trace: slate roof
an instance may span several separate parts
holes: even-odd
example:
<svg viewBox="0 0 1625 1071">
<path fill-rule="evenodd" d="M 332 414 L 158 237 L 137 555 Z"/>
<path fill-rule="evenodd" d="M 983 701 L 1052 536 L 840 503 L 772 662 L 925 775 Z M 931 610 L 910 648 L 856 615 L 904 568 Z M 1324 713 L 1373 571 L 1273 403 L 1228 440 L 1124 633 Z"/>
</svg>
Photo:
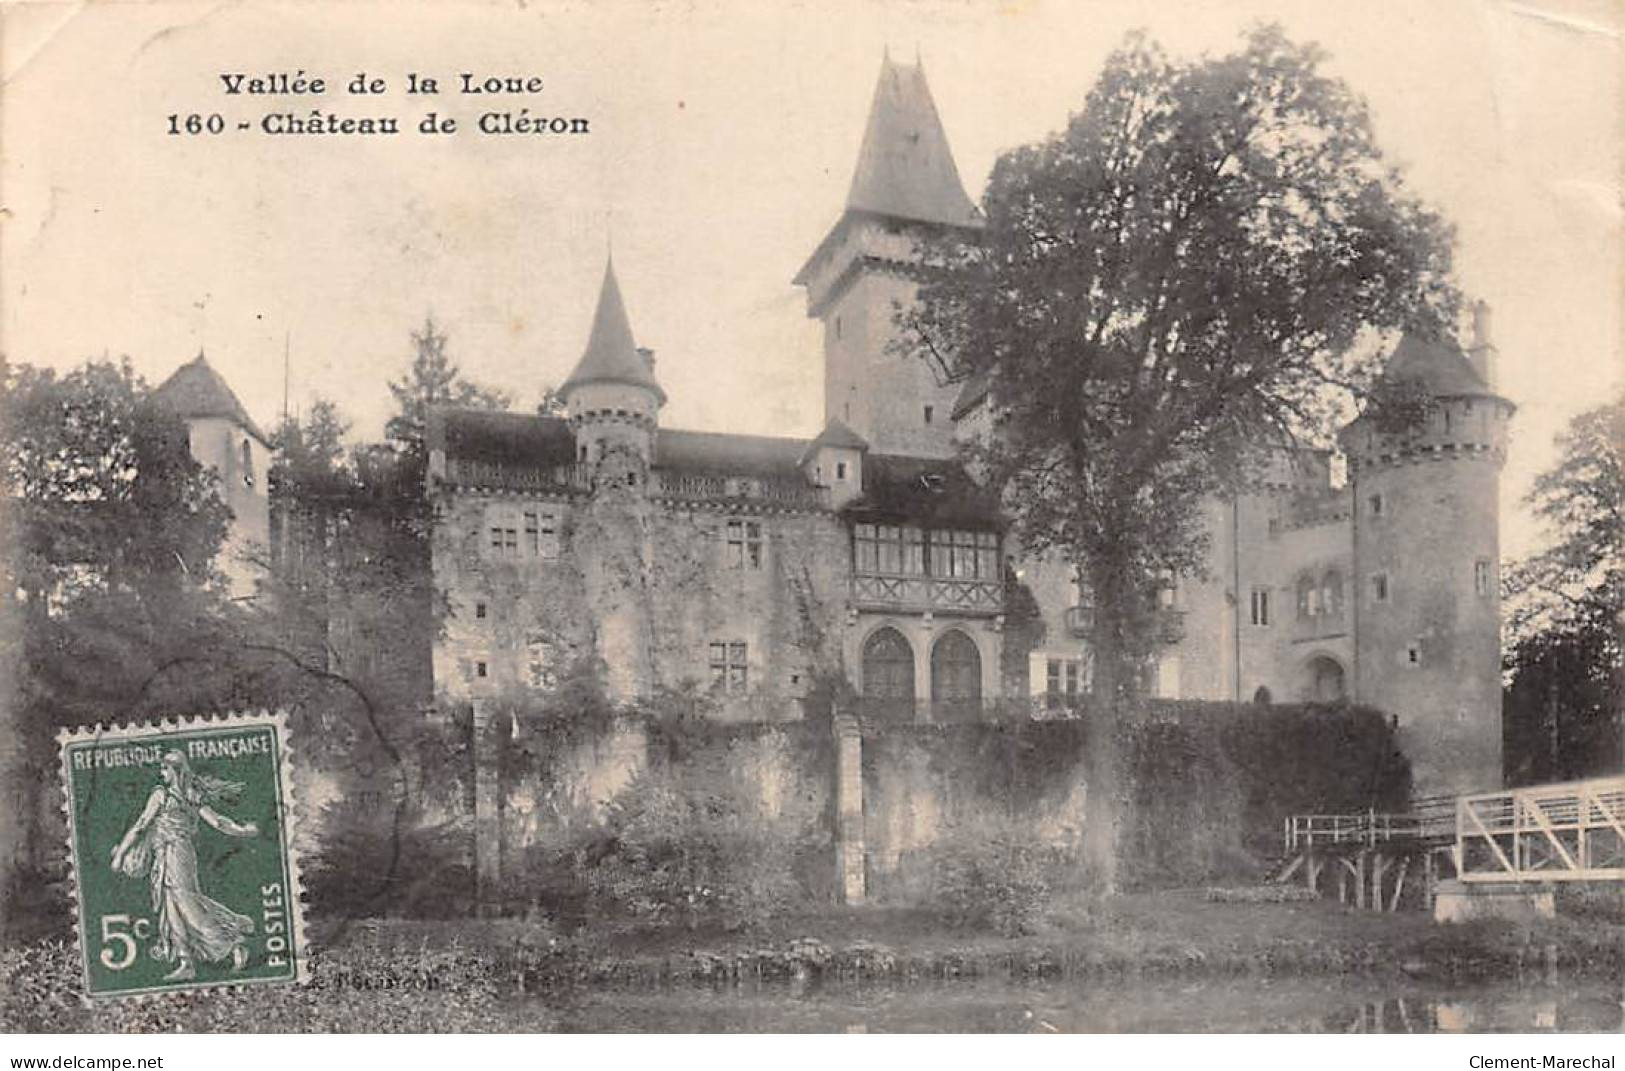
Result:
<svg viewBox="0 0 1625 1071">
<path fill-rule="evenodd" d="M 910 67 L 892 62 L 889 56 L 884 58 L 846 205 L 848 210 L 872 212 L 905 219 L 973 227 L 981 222 L 978 210 L 964 190 L 921 64 Z"/>
<path fill-rule="evenodd" d="M 429 445 L 431 449 L 444 449 L 449 459 L 502 463 L 543 468 L 574 463 L 576 450 L 574 434 L 567 421 L 558 417 L 520 413 L 452 408 L 439 408 L 432 412 L 429 423 Z"/>
<path fill-rule="evenodd" d="M 867 451 L 870 443 L 838 418 L 830 418 L 824 429 L 814 439 L 807 443 L 799 460 L 803 464 L 813 452 L 822 447 Z"/>
<path fill-rule="evenodd" d="M 1004 527 L 996 495 L 972 480 L 960 461 L 953 459 L 931 459 L 900 455 L 870 454 L 863 463 L 863 494 L 843 508 L 843 514 L 879 522 L 904 520 L 929 526 L 959 525 L 986 529 Z"/>
<path fill-rule="evenodd" d="M 638 353 L 611 259 L 606 265 L 598 303 L 585 352 L 573 371 L 560 387 L 561 393 L 566 393 L 573 387 L 595 382 L 612 382 L 638 386 L 652 391 L 663 404 L 667 396 L 656 380 L 648 361 Z"/>
<path fill-rule="evenodd" d="M 269 440 L 259 429 L 224 379 L 207 361 L 201 350 L 194 360 L 181 366 L 152 393 L 154 403 L 183 418 L 219 417 L 235 421 L 262 443 L 269 444 Z"/>
<path fill-rule="evenodd" d="M 864 492 L 841 512 L 872 520 L 908 520 L 916 523 L 994 528 L 1002 526 L 996 496 L 972 481 L 960 461 L 870 453 L 863 464 Z M 441 407 L 432 412 L 429 424 L 430 448 L 445 450 L 448 460 L 468 460 L 542 469 L 574 463 L 574 435 L 567 421 L 558 417 Z M 656 432 L 656 469 L 694 474 L 803 479 L 801 460 L 814 440 L 672 429 Z"/>
<path fill-rule="evenodd" d="M 1382 378 L 1388 382 L 1417 381 L 1434 397 L 1497 397 L 1494 391 L 1484 382 L 1458 347 L 1444 339 L 1427 339 L 1413 333 L 1405 333 L 1382 372 Z"/>
<path fill-rule="evenodd" d="M 661 430 L 656 433 L 654 467 L 687 472 L 749 476 L 800 476 L 799 462 L 809 440 L 800 439 L 680 430 Z"/>
</svg>

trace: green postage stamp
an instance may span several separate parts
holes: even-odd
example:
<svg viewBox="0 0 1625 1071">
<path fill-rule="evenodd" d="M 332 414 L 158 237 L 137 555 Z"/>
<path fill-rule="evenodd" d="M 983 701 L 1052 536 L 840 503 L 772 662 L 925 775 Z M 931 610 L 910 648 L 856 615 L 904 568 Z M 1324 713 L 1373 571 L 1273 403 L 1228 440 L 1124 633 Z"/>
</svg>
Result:
<svg viewBox="0 0 1625 1071">
<path fill-rule="evenodd" d="M 63 731 L 60 744 L 79 937 L 88 995 L 111 997 L 218 986 L 293 982 L 301 978 L 304 954 L 286 722 L 280 715 L 255 714 L 194 721 Z"/>
</svg>

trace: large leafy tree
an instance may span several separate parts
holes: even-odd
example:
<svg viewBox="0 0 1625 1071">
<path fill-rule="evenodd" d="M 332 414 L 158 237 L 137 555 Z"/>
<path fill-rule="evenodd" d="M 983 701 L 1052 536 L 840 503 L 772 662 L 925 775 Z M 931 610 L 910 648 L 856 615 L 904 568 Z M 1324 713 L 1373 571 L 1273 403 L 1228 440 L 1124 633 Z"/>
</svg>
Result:
<svg viewBox="0 0 1625 1071">
<path fill-rule="evenodd" d="M 1560 460 L 1538 478 L 1526 502 L 1547 526 L 1550 542 L 1545 549 L 1510 568 L 1506 578 L 1509 687 L 1506 696 L 1508 775 L 1515 782 L 1567 779 L 1618 769 L 1625 758 L 1625 609 L 1625 400 L 1624 396 L 1577 416 L 1559 438 Z"/>
<path fill-rule="evenodd" d="M 999 418 L 987 452 L 988 471 L 1003 487 L 1022 543 L 1070 558 L 1089 592 L 1096 714 L 1086 852 L 1100 887 L 1113 889 L 1122 791 L 1116 742 L 1123 711 L 1141 685 L 1140 668 L 1158 636 L 1158 591 L 1168 576 L 1197 571 L 1202 557 L 1201 503 L 1241 477 L 1248 448 L 1325 435 L 1337 401 L 1335 388 L 1363 382 L 1356 343 L 1388 328 L 1437 332 L 1455 316 L 1449 229 L 1409 194 L 1378 150 L 1365 106 L 1345 85 L 1320 71 L 1321 54 L 1268 27 L 1253 31 L 1234 54 L 1177 63 L 1138 35 L 1112 56 L 1081 110 L 1059 134 L 1001 157 L 984 196 L 986 224 L 979 240 L 926 250 L 933 271 L 914 310 L 903 314 L 903 345 L 956 377 L 984 377 Z"/>
</svg>

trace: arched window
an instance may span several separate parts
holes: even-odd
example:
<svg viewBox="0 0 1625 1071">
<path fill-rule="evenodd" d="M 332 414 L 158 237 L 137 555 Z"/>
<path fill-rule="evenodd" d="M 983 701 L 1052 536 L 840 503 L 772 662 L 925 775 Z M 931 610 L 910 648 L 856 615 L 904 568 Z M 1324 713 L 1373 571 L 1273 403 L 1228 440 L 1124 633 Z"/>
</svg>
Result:
<svg viewBox="0 0 1625 1071">
<path fill-rule="evenodd" d="M 1260 705 L 1269 705 L 1272 701 L 1272 694 L 1268 686 L 1260 685 L 1256 690 L 1253 696 L 1252 703 Z"/>
<path fill-rule="evenodd" d="M 911 716 L 914 697 L 914 656 L 912 648 L 905 637 L 895 628 L 883 627 L 871 635 L 864 644 L 862 655 L 862 690 L 864 698 L 872 703 L 887 706 L 895 704 L 900 710 L 906 706 Z"/>
<path fill-rule="evenodd" d="M 981 698 L 981 657 L 973 640 L 963 632 L 956 629 L 945 632 L 933 646 L 931 658 L 932 699 L 939 704 L 962 705 L 968 708 L 979 707 Z"/>
<path fill-rule="evenodd" d="M 253 487 L 255 478 L 253 470 L 251 444 L 249 440 L 245 438 L 241 445 L 241 465 L 242 479 L 246 487 Z"/>
<path fill-rule="evenodd" d="M 1346 696 L 1345 674 L 1343 668 L 1335 659 L 1322 655 L 1312 659 L 1307 666 L 1306 701 L 1328 703 L 1342 701 Z"/>
<path fill-rule="evenodd" d="M 1322 580 L 1320 601 L 1321 613 L 1330 616 L 1335 616 L 1341 612 L 1343 596 L 1343 579 L 1339 570 L 1331 569 L 1324 576 Z"/>
</svg>

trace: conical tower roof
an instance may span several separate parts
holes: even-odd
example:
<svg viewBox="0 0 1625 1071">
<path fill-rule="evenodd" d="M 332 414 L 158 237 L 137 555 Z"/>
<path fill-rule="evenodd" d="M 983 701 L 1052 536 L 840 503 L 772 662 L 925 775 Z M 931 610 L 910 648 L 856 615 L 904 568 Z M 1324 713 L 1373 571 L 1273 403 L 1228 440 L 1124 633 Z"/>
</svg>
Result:
<svg viewBox="0 0 1625 1071">
<path fill-rule="evenodd" d="M 1417 383 L 1434 397 L 1496 397 L 1495 392 L 1485 383 L 1459 348 L 1448 340 L 1427 338 L 1412 332 L 1407 332 L 1396 347 L 1382 373 L 1382 380 L 1389 382 L 1409 381 Z"/>
<path fill-rule="evenodd" d="M 587 383 L 610 382 L 637 386 L 653 392 L 661 404 L 667 396 L 656 380 L 648 361 L 637 351 L 611 258 L 607 263 L 596 310 L 586 349 L 578 364 L 560 388 L 562 394 Z"/>
<path fill-rule="evenodd" d="M 263 443 L 268 442 L 224 379 L 207 361 L 201 349 L 195 360 L 181 366 L 152 393 L 153 402 L 183 419 L 222 418 L 235 422 Z"/>
<path fill-rule="evenodd" d="M 979 212 L 964 189 L 920 62 L 911 67 L 895 63 L 888 57 L 884 59 L 846 205 L 848 210 L 872 212 L 906 219 L 973 227 L 981 222 Z"/>
</svg>

